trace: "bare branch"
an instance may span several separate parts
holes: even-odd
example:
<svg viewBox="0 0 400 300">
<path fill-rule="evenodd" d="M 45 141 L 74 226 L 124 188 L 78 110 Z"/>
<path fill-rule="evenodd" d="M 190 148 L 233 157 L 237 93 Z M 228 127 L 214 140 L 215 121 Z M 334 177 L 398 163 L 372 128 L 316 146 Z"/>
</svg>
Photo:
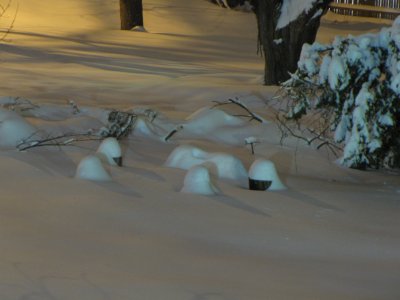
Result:
<svg viewBox="0 0 400 300">
<path fill-rule="evenodd" d="M 13 0 L 9 0 L 7 4 L 5 5 L 0 4 L 0 17 L 2 17 L 6 11 L 7 11 L 11 4 L 11 1 Z"/>
<path fill-rule="evenodd" d="M 284 139 L 291 136 L 305 142 L 309 146 L 317 144 L 316 149 L 318 150 L 324 147 L 326 147 L 337 157 L 342 148 L 334 142 L 330 134 L 330 128 L 331 124 L 328 118 L 321 121 L 321 116 L 317 114 L 311 120 L 306 126 L 307 127 L 302 126 L 298 120 L 293 120 L 286 117 L 286 113 L 282 113 L 281 111 L 276 114 L 275 118 L 277 123 L 278 128 L 281 132 L 281 138 L 280 142 L 283 144 Z"/>
<path fill-rule="evenodd" d="M 233 104 L 237 105 L 243 109 L 249 114 L 245 115 L 236 115 L 236 116 L 249 118 L 251 120 L 249 121 L 255 120 L 261 123 L 264 123 L 264 120 L 252 112 L 251 112 L 249 108 L 241 102 L 240 101 L 238 98 L 232 99 L 231 98 L 227 100 L 229 101 L 224 102 L 214 101 L 212 102 L 216 103 L 213 107 L 221 106 L 224 105 Z"/>
<path fill-rule="evenodd" d="M 180 125 L 177 127 L 167 134 L 167 136 L 163 139 L 167 142 L 171 137 L 184 128 L 183 125 Z"/>
<path fill-rule="evenodd" d="M 11 22 L 7 29 L 3 33 L 0 37 L 0 41 L 5 41 L 8 35 L 12 30 L 14 26 L 19 8 L 19 4 L 17 2 L 17 7 L 15 13 Z M 0 9 L 0 18 L 4 16 L 7 10 L 10 8 L 12 0 L 8 0 L 10 1 L 4 6 L 1 6 Z"/>
<path fill-rule="evenodd" d="M 56 147 L 65 146 L 70 146 L 75 144 L 75 143 L 87 141 L 98 141 L 104 139 L 101 137 L 89 134 L 66 134 L 55 136 L 48 136 L 44 138 L 32 139 L 38 133 L 34 133 L 34 134 L 27 138 L 17 145 L 17 149 L 20 151 L 24 151 L 32 148 L 48 146 L 58 146 Z"/>
</svg>

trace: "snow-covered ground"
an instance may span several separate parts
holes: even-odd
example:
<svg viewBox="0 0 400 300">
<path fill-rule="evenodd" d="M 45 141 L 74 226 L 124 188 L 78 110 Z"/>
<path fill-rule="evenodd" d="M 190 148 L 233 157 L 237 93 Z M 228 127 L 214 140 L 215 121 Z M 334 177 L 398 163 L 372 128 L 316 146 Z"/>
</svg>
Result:
<svg viewBox="0 0 400 300">
<path fill-rule="evenodd" d="M 99 141 L 79 142 L 77 146 L 39 147 L 20 152 L 5 144 L 0 152 L 0 299 L 83 299 L 142 300 L 369 299 L 400 299 L 400 176 L 393 172 L 362 172 L 339 167 L 330 153 L 311 149 L 292 139 L 281 145 L 279 131 L 273 122 L 274 111 L 266 104 L 276 91 L 276 87 L 262 87 L 263 60 L 256 53 L 255 18 L 250 14 L 219 8 L 205 1 L 169 0 L 144 0 L 146 32 L 123 32 L 118 30 L 118 1 L 92 0 L 20 0 L 17 18 L 7 43 L 0 44 L 0 95 L 29 99 L 36 106 L 22 113 L 23 118 L 1 110 L 1 141 L 14 142 L 18 134 L 32 135 L 32 128 L 39 129 L 42 136 L 99 129 L 105 123 L 104 114 L 112 109 L 144 112 L 146 107 L 158 113 L 153 122 L 141 117 L 133 134 L 122 141 L 123 167 L 108 164 L 97 152 Z M 350 19 L 330 14 L 324 18 L 317 40 L 329 42 L 337 34 L 355 34 L 379 30 L 385 23 L 369 19 Z M 275 191 L 249 191 L 245 174 L 256 159 L 265 159 L 273 162 L 286 189 Z M 76 178 L 78 164 L 87 156 L 104 168 L 111 180 L 93 181 Z M 213 106 L 213 101 L 224 101 L 236 97 L 267 122 L 260 123 L 233 116 L 239 112 L 235 105 Z M 5 27 L 12 21 L 16 0 L 0 26 Z M 164 138 L 172 129 L 184 126 L 165 143 Z M 254 156 L 246 140 L 257 140 Z M 11 107 L 10 98 L 1 98 L 2 104 Z M 78 105 L 79 113 L 69 103 L 72 99 Z M 170 165 L 174 158 L 180 164 Z"/>
</svg>

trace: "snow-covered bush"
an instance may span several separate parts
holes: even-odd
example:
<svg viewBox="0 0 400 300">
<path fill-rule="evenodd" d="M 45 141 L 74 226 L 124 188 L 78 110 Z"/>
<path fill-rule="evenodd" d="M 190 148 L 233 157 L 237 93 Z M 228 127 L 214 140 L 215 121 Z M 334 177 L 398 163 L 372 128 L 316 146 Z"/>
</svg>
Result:
<svg viewBox="0 0 400 300">
<path fill-rule="evenodd" d="M 382 167 L 400 167 L 400 17 L 394 21 L 392 27 L 382 29 L 378 34 L 366 34 L 359 36 L 337 37 L 331 45 L 323 45 L 316 43 L 309 45 L 304 45 L 297 70 L 283 86 L 290 99 L 287 112 L 287 119 L 300 121 L 317 113 L 326 117 L 331 141 L 343 147 L 342 164 L 349 167 L 363 169 L 369 167 L 377 168 Z"/>
<path fill-rule="evenodd" d="M 76 171 L 75 178 L 87 180 L 98 181 L 111 181 L 112 179 L 110 175 L 104 167 L 99 157 L 95 155 L 90 155 L 83 158 L 80 162 L 78 166 Z"/>
<path fill-rule="evenodd" d="M 189 169 L 184 179 L 184 183 L 181 192 L 188 193 L 204 195 L 215 195 L 219 193 L 219 190 L 212 181 L 212 178 L 209 171 L 205 165 L 195 165 Z"/>
<path fill-rule="evenodd" d="M 217 152 L 213 153 L 208 152 L 196 147 L 188 145 L 181 145 L 174 149 L 167 159 L 165 165 L 169 167 L 178 168 L 187 170 L 196 165 L 207 165 L 214 174 L 219 177 L 240 181 L 248 177 L 247 171 L 240 159 L 230 154 Z"/>
</svg>

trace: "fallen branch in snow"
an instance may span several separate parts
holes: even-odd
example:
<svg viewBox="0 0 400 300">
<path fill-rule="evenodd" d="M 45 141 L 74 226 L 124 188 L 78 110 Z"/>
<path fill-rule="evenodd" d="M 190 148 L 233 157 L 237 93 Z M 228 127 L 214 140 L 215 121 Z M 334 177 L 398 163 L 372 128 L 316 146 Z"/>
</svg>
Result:
<svg viewBox="0 0 400 300">
<path fill-rule="evenodd" d="M 33 135 L 25 139 L 19 144 L 17 146 L 18 151 L 24 151 L 33 148 L 37 147 L 52 146 L 58 146 L 56 147 L 64 146 L 70 146 L 75 144 L 75 143 L 87 141 L 99 141 L 104 138 L 90 134 L 64 134 L 56 136 L 48 136 L 44 138 L 33 138 L 39 134 L 35 132 Z"/>
<path fill-rule="evenodd" d="M 150 132 L 154 127 L 156 130 L 159 124 L 152 124 L 159 114 L 157 111 L 150 109 L 139 109 L 131 111 L 121 111 L 105 109 L 94 113 L 96 115 L 100 112 L 103 119 L 105 114 L 107 120 L 103 127 L 91 128 L 86 129 L 82 128 L 78 132 L 68 131 L 62 132 L 57 131 L 57 135 L 47 133 L 46 129 L 37 131 L 20 141 L 16 146 L 18 150 L 22 151 L 37 147 L 52 146 L 66 146 L 75 145 L 80 142 L 96 140 L 102 140 L 109 137 L 113 137 L 119 139 L 127 137 L 133 130 L 136 126 L 150 126 Z M 46 106 L 40 106 L 35 104 L 28 100 L 19 98 L 9 98 L 5 97 L 0 104 L 0 107 L 10 111 L 14 111 L 18 114 L 36 118 L 46 114 Z M 65 110 L 56 111 L 66 118 L 66 123 L 69 119 L 75 119 L 74 115 L 76 115 L 76 122 L 80 122 L 80 120 L 91 119 L 91 113 L 89 108 L 81 109 L 73 100 L 69 100 L 67 104 L 72 108 L 72 112 Z M 162 137 L 166 134 L 165 142 L 181 128 L 176 127 L 175 130 L 167 129 L 163 131 Z M 31 114 L 28 110 L 38 110 Z M 139 119 L 142 123 L 137 123 Z M 55 124 L 56 127 L 61 125 Z"/>
<path fill-rule="evenodd" d="M 168 135 L 164 138 L 164 142 L 165 141 L 167 142 L 171 137 L 184 128 L 184 126 L 182 125 L 180 125 L 177 127 L 167 134 Z"/>
<path fill-rule="evenodd" d="M 217 103 L 212 108 L 224 105 L 233 104 L 234 104 L 238 106 L 247 112 L 247 114 L 245 115 L 240 115 L 242 114 L 236 115 L 233 116 L 240 117 L 245 117 L 250 119 L 249 121 L 255 120 L 261 123 L 264 123 L 264 120 L 260 117 L 258 116 L 254 113 L 250 111 L 250 109 L 237 98 L 233 99 L 231 99 L 231 98 L 224 102 L 216 101 L 212 101 L 215 103 Z"/>
<path fill-rule="evenodd" d="M 146 108 L 139 108 L 126 110 L 122 111 L 109 109 L 91 109 L 87 107 L 80 107 L 72 100 L 68 100 L 68 106 L 64 106 L 60 108 L 45 105 L 41 106 L 36 105 L 27 100 L 16 98 L 15 99 L 7 97 L 1 100 L 3 107 L 31 118 L 39 118 L 43 117 L 48 122 L 45 127 L 39 131 L 33 128 L 27 133 L 15 140 L 18 142 L 17 149 L 23 151 L 37 147 L 52 146 L 64 146 L 75 145 L 80 142 L 91 140 L 101 140 L 109 137 L 113 137 L 119 139 L 125 138 L 134 133 L 140 135 L 151 135 L 158 138 L 166 143 L 180 131 L 186 128 L 193 131 L 193 125 L 189 123 L 179 124 L 170 121 L 165 116 L 154 110 Z M 226 102 L 217 102 L 215 106 L 229 104 L 233 104 L 240 109 L 238 116 L 243 117 L 260 122 L 265 122 L 262 118 L 258 116 L 237 99 L 230 99 Z M 216 111 L 217 116 L 226 116 L 227 114 L 217 109 L 213 110 L 207 109 L 213 116 Z M 54 125 L 49 120 L 47 115 L 53 114 L 56 121 Z M 200 120 L 191 120 L 195 122 L 209 123 L 210 119 Z M 248 141 L 252 148 L 254 154 L 254 146 L 255 142 Z M 34 110 L 27 113 L 21 113 L 26 110 Z M 30 136 L 21 141 L 21 137 L 25 137 L 30 134 Z M 228 118 L 226 125 L 231 118 Z M 238 120 L 234 120 L 236 125 Z M 202 126 L 198 124 L 196 126 Z"/>
</svg>

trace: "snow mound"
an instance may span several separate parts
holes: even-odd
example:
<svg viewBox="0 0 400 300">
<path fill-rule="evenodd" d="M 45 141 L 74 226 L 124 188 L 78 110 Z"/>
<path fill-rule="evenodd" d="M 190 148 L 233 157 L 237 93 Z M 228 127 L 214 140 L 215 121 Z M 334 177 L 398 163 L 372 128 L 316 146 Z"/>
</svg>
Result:
<svg viewBox="0 0 400 300">
<path fill-rule="evenodd" d="M 136 121 L 135 125 L 132 132 L 135 136 L 147 137 L 151 137 L 158 138 L 163 136 L 163 132 L 160 132 L 159 128 L 152 123 L 142 118 L 138 118 Z"/>
<path fill-rule="evenodd" d="M 174 149 L 168 158 L 165 164 L 165 166 L 183 169 L 187 170 L 194 166 L 204 164 L 208 165 L 209 169 L 214 172 L 218 177 L 236 180 L 241 180 L 247 177 L 247 172 L 241 161 L 237 158 L 231 155 L 224 153 L 209 153 L 200 149 L 199 148 L 187 145 L 183 145 Z"/>
<path fill-rule="evenodd" d="M 222 127 L 231 126 L 242 126 L 247 123 L 240 118 L 231 115 L 221 110 L 209 107 L 203 107 L 192 114 L 187 118 L 187 122 L 184 127 L 186 131 L 187 130 L 193 133 L 203 135 L 209 132 L 213 132 L 214 130 Z"/>
<path fill-rule="evenodd" d="M 4 109 L 0 109 L 0 147 L 5 148 L 14 148 L 23 140 L 28 138 L 36 133 L 37 129 L 26 121 L 26 120 L 16 113 L 12 111 L 9 111 Z"/>
<path fill-rule="evenodd" d="M 110 175 L 105 169 L 101 162 L 100 158 L 94 155 L 90 155 L 83 158 L 78 165 L 75 177 L 80 179 L 96 181 L 111 181 L 112 179 Z"/>
<path fill-rule="evenodd" d="M 158 140 L 165 141 L 165 137 L 176 127 L 176 124 L 174 123 L 158 111 L 149 111 L 149 109 L 141 108 L 133 110 L 133 113 L 140 115 L 136 120 L 131 134 L 135 136 L 150 138 Z"/>
<path fill-rule="evenodd" d="M 121 166 L 122 164 L 122 151 L 120 146 L 119 143 L 116 138 L 110 137 L 105 139 L 104 139 L 100 145 L 97 151 L 97 155 L 102 159 L 111 165 L 117 166 L 115 165 Z"/>
<path fill-rule="evenodd" d="M 200 109 L 187 117 L 185 123 L 181 124 L 182 128 L 176 136 L 179 138 L 199 138 L 234 145 L 243 145 L 244 138 L 250 134 L 255 135 L 259 135 L 263 127 L 261 126 L 255 126 L 248 120 L 242 118 L 228 113 L 219 109 L 207 106 Z M 238 114 L 243 114 L 243 112 L 239 112 Z"/>
<path fill-rule="evenodd" d="M 253 162 L 253 163 L 250 168 L 249 173 L 249 178 L 255 180 L 257 180 L 272 181 L 271 186 L 267 189 L 270 190 L 285 190 L 286 186 L 282 183 L 277 173 L 274 163 L 271 161 L 263 159 L 258 159 Z"/>
<path fill-rule="evenodd" d="M 188 193 L 198 194 L 203 195 L 215 195 L 219 193 L 219 189 L 213 184 L 209 171 L 207 167 L 202 165 L 197 165 L 190 168 L 187 173 L 184 180 L 184 184 L 181 192 Z"/>
</svg>

